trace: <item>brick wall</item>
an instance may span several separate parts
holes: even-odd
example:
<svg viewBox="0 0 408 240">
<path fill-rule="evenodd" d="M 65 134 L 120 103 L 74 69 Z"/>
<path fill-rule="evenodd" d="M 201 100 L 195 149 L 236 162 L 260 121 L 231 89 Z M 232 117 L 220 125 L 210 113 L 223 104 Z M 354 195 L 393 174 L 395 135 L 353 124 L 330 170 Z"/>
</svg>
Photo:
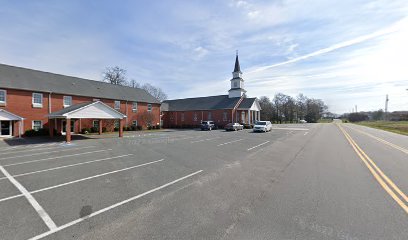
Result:
<svg viewBox="0 0 408 240">
<path fill-rule="evenodd" d="M 7 101 L 5 106 L 0 106 L 0 108 L 24 118 L 24 132 L 28 130 L 32 129 L 32 121 L 37 120 L 42 121 L 43 127 L 47 129 L 49 125 L 47 116 L 49 113 L 49 93 L 43 93 L 43 103 L 42 108 L 36 108 L 32 106 L 32 91 L 9 89 L 0 88 L 7 91 Z M 137 112 L 132 112 L 132 106 L 133 102 L 128 102 L 121 100 L 120 109 L 119 111 L 127 115 L 129 117 L 124 120 L 126 126 L 132 126 L 132 121 L 137 120 L 139 125 L 145 127 L 147 123 L 144 121 L 142 116 L 147 112 L 147 103 L 138 102 L 138 106 Z M 63 98 L 64 94 L 51 94 L 51 112 L 59 111 L 64 108 L 63 103 Z M 80 132 L 81 128 L 88 128 L 92 127 L 92 119 L 84 119 L 80 120 L 75 120 L 75 132 Z M 154 125 L 160 122 L 160 104 L 152 104 L 152 109 L 151 113 L 154 120 Z M 95 97 L 80 96 L 64 95 L 67 96 L 72 96 L 72 104 L 76 104 L 80 103 L 93 101 Z M 106 127 L 108 131 L 112 131 L 114 126 L 114 120 L 104 120 L 103 126 Z M 99 100 L 114 108 L 114 99 L 101 99 Z M 18 124 L 14 123 L 13 133 L 14 137 L 18 135 Z M 59 132 L 62 130 L 59 122 L 57 130 Z"/>
</svg>

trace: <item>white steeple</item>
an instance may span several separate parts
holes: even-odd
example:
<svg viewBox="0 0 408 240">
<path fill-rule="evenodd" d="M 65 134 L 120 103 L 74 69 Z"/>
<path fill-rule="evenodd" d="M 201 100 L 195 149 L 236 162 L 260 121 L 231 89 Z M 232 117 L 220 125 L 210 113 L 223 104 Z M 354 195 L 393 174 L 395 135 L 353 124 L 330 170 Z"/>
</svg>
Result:
<svg viewBox="0 0 408 240">
<path fill-rule="evenodd" d="M 238 57 L 238 53 L 237 51 L 236 57 L 234 71 L 232 72 L 233 78 L 229 81 L 231 81 L 231 88 L 229 91 L 229 98 L 242 97 L 246 92 L 246 90 L 244 88 L 244 81 L 242 77 L 242 73 L 240 69 L 240 66 Z"/>
</svg>

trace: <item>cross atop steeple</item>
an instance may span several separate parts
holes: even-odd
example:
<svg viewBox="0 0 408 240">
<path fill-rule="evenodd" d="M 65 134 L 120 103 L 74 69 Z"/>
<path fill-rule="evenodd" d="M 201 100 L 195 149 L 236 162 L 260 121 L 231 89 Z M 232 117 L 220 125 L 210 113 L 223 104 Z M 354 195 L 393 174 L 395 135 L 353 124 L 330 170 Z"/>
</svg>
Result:
<svg viewBox="0 0 408 240">
<path fill-rule="evenodd" d="M 242 73 L 240 69 L 240 66 L 238 54 L 238 49 L 236 52 L 236 56 L 234 68 L 233 74 L 232 72 L 233 77 L 231 80 L 231 88 L 229 91 L 229 97 L 231 98 L 236 97 L 240 97 L 244 95 L 246 91 L 245 92 L 244 85 L 244 81 L 242 77 Z"/>
</svg>

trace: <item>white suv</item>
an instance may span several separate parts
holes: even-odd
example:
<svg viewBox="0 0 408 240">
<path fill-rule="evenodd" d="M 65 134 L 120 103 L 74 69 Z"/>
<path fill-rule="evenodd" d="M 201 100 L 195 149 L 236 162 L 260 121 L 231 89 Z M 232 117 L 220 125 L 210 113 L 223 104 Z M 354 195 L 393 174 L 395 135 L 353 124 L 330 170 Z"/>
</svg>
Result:
<svg viewBox="0 0 408 240">
<path fill-rule="evenodd" d="M 272 125 L 270 121 L 258 121 L 254 126 L 253 131 L 256 132 L 258 131 L 263 132 L 271 131 L 272 129 Z"/>
</svg>

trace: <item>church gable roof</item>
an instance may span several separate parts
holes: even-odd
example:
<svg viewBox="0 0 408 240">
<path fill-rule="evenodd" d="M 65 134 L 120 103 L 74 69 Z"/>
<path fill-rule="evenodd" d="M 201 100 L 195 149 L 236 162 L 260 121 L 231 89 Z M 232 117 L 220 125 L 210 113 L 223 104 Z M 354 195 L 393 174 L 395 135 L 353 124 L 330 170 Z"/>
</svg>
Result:
<svg viewBox="0 0 408 240">
<path fill-rule="evenodd" d="M 191 98 L 171 100 L 167 100 L 162 103 L 167 107 L 164 111 L 182 111 L 205 110 L 228 109 L 233 109 L 238 102 L 240 98 L 239 97 L 235 98 L 229 98 L 228 95 L 221 95 L 217 96 L 201 97 L 195 98 Z"/>
</svg>

